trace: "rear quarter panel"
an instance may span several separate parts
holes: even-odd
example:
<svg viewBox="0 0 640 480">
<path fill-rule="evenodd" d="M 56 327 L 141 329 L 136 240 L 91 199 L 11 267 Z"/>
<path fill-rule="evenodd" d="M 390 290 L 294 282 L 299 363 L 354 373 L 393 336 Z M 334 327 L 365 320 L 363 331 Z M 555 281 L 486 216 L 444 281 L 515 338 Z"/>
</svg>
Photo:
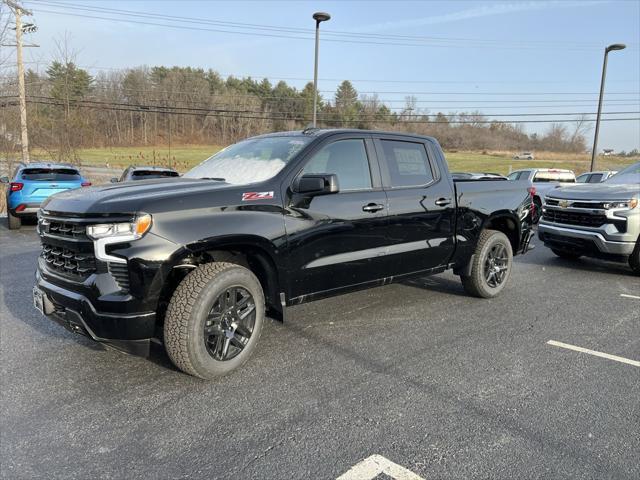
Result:
<svg viewBox="0 0 640 480">
<path fill-rule="evenodd" d="M 455 184 L 458 211 L 456 231 L 457 248 L 454 260 L 455 265 L 465 265 L 475 249 L 480 233 L 492 219 L 503 216 L 512 219 L 517 225 L 521 225 L 523 215 L 527 226 L 530 220 L 531 204 L 531 197 L 527 189 L 530 185 L 528 181 L 491 181 L 457 182 Z"/>
</svg>

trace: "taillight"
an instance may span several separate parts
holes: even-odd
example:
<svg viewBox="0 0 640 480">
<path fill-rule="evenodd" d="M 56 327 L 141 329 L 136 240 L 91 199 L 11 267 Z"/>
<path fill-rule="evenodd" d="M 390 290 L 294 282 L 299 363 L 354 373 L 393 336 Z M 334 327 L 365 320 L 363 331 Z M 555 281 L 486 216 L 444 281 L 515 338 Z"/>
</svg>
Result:
<svg viewBox="0 0 640 480">
<path fill-rule="evenodd" d="M 16 207 L 15 211 L 17 212 L 21 212 L 25 210 L 26 206 L 25 204 L 20 204 L 20 205 Z"/>
<path fill-rule="evenodd" d="M 82 182 L 81 185 L 83 187 L 87 187 L 92 185 L 92 183 L 90 182 Z"/>
<path fill-rule="evenodd" d="M 527 188 L 527 191 L 531 194 L 529 195 L 534 196 L 536 192 L 536 188 L 535 186 L 531 186 Z"/>
<path fill-rule="evenodd" d="M 13 192 L 22 190 L 24 186 L 24 184 L 19 182 L 11 182 L 10 185 L 10 191 Z"/>
</svg>

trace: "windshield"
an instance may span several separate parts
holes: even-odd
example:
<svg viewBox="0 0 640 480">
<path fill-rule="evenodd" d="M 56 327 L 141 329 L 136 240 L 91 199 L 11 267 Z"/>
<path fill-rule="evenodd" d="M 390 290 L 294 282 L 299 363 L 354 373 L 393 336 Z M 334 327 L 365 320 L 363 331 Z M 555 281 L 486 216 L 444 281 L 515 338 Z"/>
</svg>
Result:
<svg viewBox="0 0 640 480">
<path fill-rule="evenodd" d="M 248 184 L 267 180 L 273 177 L 306 145 L 311 141 L 313 137 L 297 136 L 278 136 L 246 140 L 230 146 L 219 152 L 184 174 L 185 178 L 209 178 L 216 179 L 232 184 Z"/>
<path fill-rule="evenodd" d="M 79 181 L 81 177 L 77 170 L 70 168 L 25 168 L 22 172 L 21 176 L 23 180 L 38 181 Z"/>
<path fill-rule="evenodd" d="M 640 162 L 633 164 L 607 179 L 604 183 L 611 184 L 640 184 Z"/>
</svg>

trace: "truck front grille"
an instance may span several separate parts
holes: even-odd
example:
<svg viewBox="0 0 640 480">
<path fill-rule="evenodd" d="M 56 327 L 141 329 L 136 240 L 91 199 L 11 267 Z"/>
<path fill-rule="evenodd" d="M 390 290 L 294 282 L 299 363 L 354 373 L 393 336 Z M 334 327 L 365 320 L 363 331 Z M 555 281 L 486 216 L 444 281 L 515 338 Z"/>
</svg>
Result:
<svg viewBox="0 0 640 480">
<path fill-rule="evenodd" d="M 67 248 L 47 243 L 43 240 L 41 256 L 45 261 L 49 269 L 59 274 L 71 277 L 77 280 L 83 280 L 96 271 L 96 263 L 94 255 L 90 253 L 83 253 L 71 248 Z"/>
<path fill-rule="evenodd" d="M 44 260 L 47 269 L 53 273 L 70 279 L 74 281 L 84 281 L 97 270 L 97 263 L 95 259 L 93 241 L 86 236 L 86 225 L 98 222 L 86 219 L 57 216 L 40 212 L 38 224 L 38 232 L 41 238 L 42 248 L 41 256 Z"/>
<path fill-rule="evenodd" d="M 77 224 L 69 222 L 53 220 L 44 220 L 45 224 L 47 227 L 47 234 L 76 239 L 89 239 L 86 235 L 86 224 Z"/>
<path fill-rule="evenodd" d="M 597 228 L 608 222 L 605 214 L 594 214 L 586 212 L 582 212 L 565 210 L 561 210 L 550 208 L 547 202 L 547 208 L 543 215 L 543 220 L 549 222 L 580 226 L 592 227 Z"/>
</svg>

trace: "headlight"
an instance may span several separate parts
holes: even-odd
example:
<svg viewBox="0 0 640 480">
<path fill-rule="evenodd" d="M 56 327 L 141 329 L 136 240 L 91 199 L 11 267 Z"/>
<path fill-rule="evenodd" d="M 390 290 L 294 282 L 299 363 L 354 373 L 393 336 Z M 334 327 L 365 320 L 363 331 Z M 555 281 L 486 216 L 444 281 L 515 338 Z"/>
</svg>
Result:
<svg viewBox="0 0 640 480">
<path fill-rule="evenodd" d="M 638 199 L 634 199 L 636 198 L 626 201 L 618 201 L 603 203 L 603 207 L 606 209 L 631 209 L 635 208 L 638 204 Z"/>
<path fill-rule="evenodd" d="M 122 222 L 118 223 L 102 224 L 87 226 L 86 232 L 89 237 L 94 240 L 109 238 L 126 237 L 134 240 L 140 238 L 150 229 L 152 221 L 151 215 L 147 214 L 143 214 L 136 217 L 133 222 Z"/>
</svg>

